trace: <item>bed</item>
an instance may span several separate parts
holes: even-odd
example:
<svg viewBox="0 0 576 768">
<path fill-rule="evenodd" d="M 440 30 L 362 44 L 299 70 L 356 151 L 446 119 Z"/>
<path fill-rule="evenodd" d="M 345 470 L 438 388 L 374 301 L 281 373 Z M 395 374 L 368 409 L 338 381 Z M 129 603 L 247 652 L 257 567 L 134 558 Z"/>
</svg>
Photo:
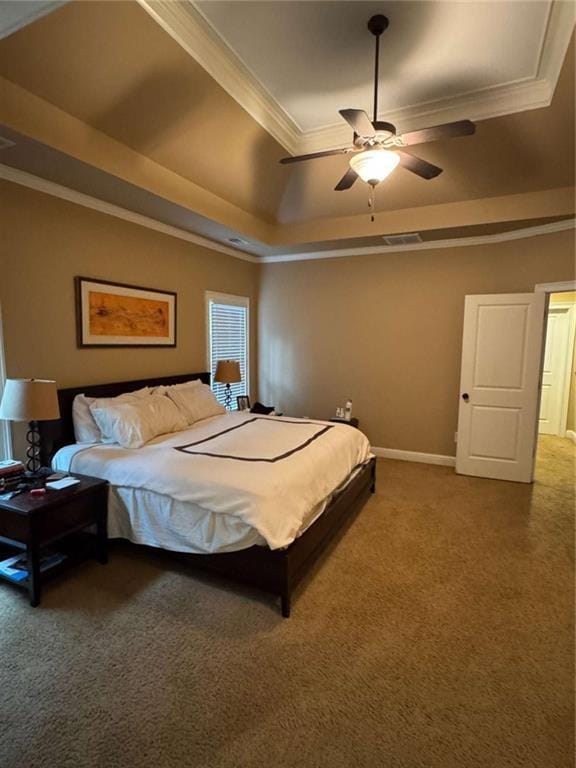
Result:
<svg viewBox="0 0 576 768">
<path fill-rule="evenodd" d="M 168 386 L 196 379 L 209 384 L 209 373 L 201 373 L 58 390 L 61 420 L 42 424 L 43 461 L 58 469 L 100 477 L 110 480 L 109 535 L 139 544 L 178 552 L 196 567 L 215 572 L 280 597 L 283 617 L 289 617 L 293 592 L 332 540 L 346 528 L 375 488 L 375 460 L 363 435 L 350 427 L 315 420 L 233 413 L 206 419 L 185 430 L 158 437 L 138 449 L 123 449 L 117 445 L 75 446 L 71 406 L 77 394 L 100 398 L 113 397 L 145 387 Z"/>
</svg>

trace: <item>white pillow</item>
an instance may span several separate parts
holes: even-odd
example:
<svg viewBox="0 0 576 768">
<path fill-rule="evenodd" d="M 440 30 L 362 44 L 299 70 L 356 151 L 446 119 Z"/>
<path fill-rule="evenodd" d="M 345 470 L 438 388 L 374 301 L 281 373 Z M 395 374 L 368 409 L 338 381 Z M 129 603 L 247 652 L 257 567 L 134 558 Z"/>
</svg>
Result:
<svg viewBox="0 0 576 768">
<path fill-rule="evenodd" d="M 159 395 L 168 395 L 170 390 L 183 389 L 181 388 L 197 387 L 201 385 L 202 381 L 199 379 L 195 379 L 180 384 L 170 385 L 160 385 L 154 388 L 152 393 Z"/>
<path fill-rule="evenodd" d="M 102 435 L 90 411 L 90 406 L 94 399 L 86 397 L 83 393 L 74 398 L 72 409 L 72 416 L 74 429 L 75 439 L 77 443 L 96 443 L 101 442 Z"/>
<path fill-rule="evenodd" d="M 105 440 L 120 444 L 123 448 L 138 448 L 158 435 L 175 432 L 185 429 L 187 425 L 185 418 L 171 400 L 163 396 L 151 395 L 145 398 L 133 398 L 132 400 L 110 405 L 100 405 L 96 403 L 90 406 L 91 412 Z"/>
<path fill-rule="evenodd" d="M 103 439 L 101 431 L 96 423 L 90 410 L 90 406 L 96 403 L 102 406 L 108 404 L 116 404 L 122 402 L 128 401 L 133 398 L 149 397 L 152 388 L 145 387 L 133 392 L 123 394 L 113 398 L 97 398 L 88 397 L 83 394 L 77 395 L 74 399 L 72 409 L 72 415 L 75 438 L 77 443 L 95 443 L 102 442 Z"/>
<path fill-rule="evenodd" d="M 227 411 L 225 408 L 219 404 L 209 386 L 204 384 L 196 385 L 193 382 L 192 385 L 169 388 L 167 395 L 176 405 L 187 421 L 190 425 L 200 420 L 213 416 L 223 414 Z"/>
</svg>

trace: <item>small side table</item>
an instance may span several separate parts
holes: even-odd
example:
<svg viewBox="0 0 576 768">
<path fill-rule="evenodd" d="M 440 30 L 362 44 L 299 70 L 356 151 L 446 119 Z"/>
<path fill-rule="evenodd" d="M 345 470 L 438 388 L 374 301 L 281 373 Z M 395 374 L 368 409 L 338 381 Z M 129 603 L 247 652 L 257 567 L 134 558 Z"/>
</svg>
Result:
<svg viewBox="0 0 576 768">
<path fill-rule="evenodd" d="M 107 511 L 108 481 L 80 475 L 71 475 L 81 482 L 60 490 L 47 489 L 43 496 L 32 496 L 28 490 L 7 500 L 0 500 L 0 542 L 14 549 L 26 552 L 28 577 L 19 583 L 0 572 L 0 579 L 27 588 L 31 606 L 39 605 L 41 597 L 41 556 L 44 548 L 90 526 L 95 526 L 96 532 L 94 548 L 96 559 L 103 564 L 107 563 L 108 556 L 107 539 Z M 66 557 L 62 563 L 44 572 L 49 575 L 67 565 L 78 561 L 78 557 Z"/>
<path fill-rule="evenodd" d="M 330 422 L 347 425 L 355 428 L 359 428 L 359 419 L 354 417 L 348 420 L 340 418 L 334 417 L 330 419 Z"/>
</svg>

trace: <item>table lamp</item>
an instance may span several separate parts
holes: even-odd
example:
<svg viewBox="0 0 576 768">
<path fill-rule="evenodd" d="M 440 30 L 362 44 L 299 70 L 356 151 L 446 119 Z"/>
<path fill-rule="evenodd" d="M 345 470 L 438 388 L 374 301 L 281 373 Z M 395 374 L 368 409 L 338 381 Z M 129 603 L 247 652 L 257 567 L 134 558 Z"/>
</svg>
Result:
<svg viewBox="0 0 576 768">
<path fill-rule="evenodd" d="M 231 389 L 230 384 L 241 382 L 241 374 L 239 362 L 234 360 L 220 360 L 217 364 L 216 371 L 214 377 L 214 381 L 218 383 L 222 383 L 226 384 L 225 397 L 225 406 L 227 410 L 231 410 Z"/>
<path fill-rule="evenodd" d="M 7 379 L 0 405 L 0 419 L 12 421 L 29 421 L 29 428 L 26 435 L 28 446 L 26 453 L 28 459 L 26 465 L 28 472 L 35 475 L 41 467 L 40 454 L 40 435 L 38 425 L 39 421 L 60 419 L 56 382 L 51 380 L 31 379 Z"/>
</svg>

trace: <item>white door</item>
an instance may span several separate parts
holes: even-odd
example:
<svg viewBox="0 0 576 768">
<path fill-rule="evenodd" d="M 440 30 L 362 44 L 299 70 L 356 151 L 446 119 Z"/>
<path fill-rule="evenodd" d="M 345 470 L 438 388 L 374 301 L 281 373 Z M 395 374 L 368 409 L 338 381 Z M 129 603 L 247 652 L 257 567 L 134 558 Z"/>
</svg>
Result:
<svg viewBox="0 0 576 768">
<path fill-rule="evenodd" d="M 466 296 L 465 305 L 456 470 L 461 474 L 525 482 L 532 482 L 539 399 L 539 376 L 542 353 L 546 294 L 542 293 Z"/>
<path fill-rule="evenodd" d="M 570 351 L 570 332 L 571 308 L 567 306 L 550 304 L 548 312 L 544 361 L 543 366 L 542 387 L 539 424 L 539 432 L 545 434 L 564 435 L 565 427 L 565 399 L 566 377 L 568 365 L 571 358 Z"/>
</svg>

